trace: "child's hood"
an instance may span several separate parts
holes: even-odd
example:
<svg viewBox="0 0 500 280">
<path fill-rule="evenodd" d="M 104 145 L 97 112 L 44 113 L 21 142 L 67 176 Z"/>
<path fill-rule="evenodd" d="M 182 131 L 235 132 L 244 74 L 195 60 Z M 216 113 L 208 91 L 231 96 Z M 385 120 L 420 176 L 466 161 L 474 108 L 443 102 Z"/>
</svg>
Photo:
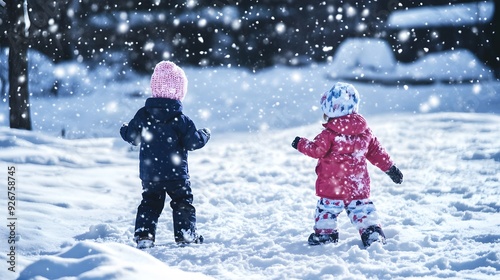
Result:
<svg viewBox="0 0 500 280">
<path fill-rule="evenodd" d="M 340 134 L 347 135 L 357 135 L 362 133 L 368 129 L 367 121 L 360 115 L 355 113 L 344 116 L 335 118 L 331 118 L 326 124 L 323 124 L 324 127 Z"/>
<path fill-rule="evenodd" d="M 177 100 L 165 98 L 149 98 L 146 100 L 145 107 L 146 111 L 153 116 L 154 119 L 161 120 L 167 120 L 172 118 L 182 113 L 182 103 Z"/>
</svg>

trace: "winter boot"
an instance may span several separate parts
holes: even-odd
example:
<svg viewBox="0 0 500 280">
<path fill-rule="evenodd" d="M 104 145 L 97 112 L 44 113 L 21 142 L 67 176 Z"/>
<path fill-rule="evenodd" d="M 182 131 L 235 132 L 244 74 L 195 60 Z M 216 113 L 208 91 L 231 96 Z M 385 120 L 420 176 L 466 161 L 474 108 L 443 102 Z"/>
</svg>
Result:
<svg viewBox="0 0 500 280">
<path fill-rule="evenodd" d="M 316 245 L 324 244 L 329 243 L 337 243 L 338 241 L 339 236 L 338 232 L 334 232 L 330 234 L 321 234 L 313 233 L 309 236 L 308 240 L 308 244 L 313 246 Z"/>
<path fill-rule="evenodd" d="M 136 240 L 137 244 L 137 248 L 140 249 L 144 249 L 154 247 L 154 240 L 150 237 L 141 237 Z"/>
<path fill-rule="evenodd" d="M 202 244 L 204 241 L 204 239 L 202 235 L 195 234 L 194 237 L 195 238 L 191 240 L 187 240 L 183 238 L 179 239 L 176 240 L 177 245 L 183 246 L 189 244 L 193 243 L 196 244 Z"/>
<path fill-rule="evenodd" d="M 385 235 L 380 226 L 379 226 L 374 225 L 367 228 L 362 231 L 361 236 L 362 241 L 365 248 L 370 246 L 373 242 L 381 242 L 382 244 L 386 244 L 386 242 Z"/>
</svg>

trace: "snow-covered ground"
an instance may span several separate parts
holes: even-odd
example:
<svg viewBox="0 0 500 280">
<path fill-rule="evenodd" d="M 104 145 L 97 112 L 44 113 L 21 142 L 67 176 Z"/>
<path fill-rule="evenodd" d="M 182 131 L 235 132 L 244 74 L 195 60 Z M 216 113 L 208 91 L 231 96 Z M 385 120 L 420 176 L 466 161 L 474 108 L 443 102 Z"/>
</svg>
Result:
<svg viewBox="0 0 500 280">
<path fill-rule="evenodd" d="M 149 78 L 131 75 L 118 81 L 114 68 L 87 69 L 69 80 L 90 80 L 73 88 L 82 91 L 69 96 L 57 98 L 32 98 L 34 132 L 12 130 L 7 127 L 7 104 L 0 105 L 0 157 L 3 173 L 0 177 L 7 187 L 7 167 L 16 166 L 16 272 L 9 271 L 9 227 L 1 226 L 0 279 L 208 279 L 383 279 L 416 278 L 495 279 L 500 278 L 500 188 L 500 110 L 499 83 L 491 79 L 449 85 L 437 82 L 429 85 L 384 85 L 355 83 L 362 97 L 361 113 L 365 114 L 373 130 L 406 176 L 403 185 L 394 185 L 386 175 L 372 167 L 372 197 L 380 213 L 388 240 L 386 245 L 376 244 L 365 250 L 356 231 L 349 223 L 345 215 L 340 218 L 340 243 L 311 247 L 305 242 L 312 229 L 316 198 L 314 194 L 315 161 L 298 153 L 289 145 L 296 135 L 312 138 L 321 130 L 321 116 L 317 98 L 333 84 L 334 62 L 301 68 L 277 68 L 254 73 L 228 68 L 203 69 L 185 68 L 190 82 L 184 110 L 198 126 L 211 128 L 214 136 L 203 150 L 190 153 L 190 170 L 200 233 L 204 235 L 206 243 L 179 248 L 174 244 L 168 204 L 160 220 L 157 241 L 161 246 L 142 251 L 135 249 L 132 239 L 135 215 L 141 192 L 138 170 L 138 152 L 120 139 L 118 133 L 121 122 L 128 121 L 145 100 Z M 7 196 L 1 195 L 2 221 L 7 224 Z M 78 69 L 78 65 L 68 64 L 66 69 Z M 67 139 L 60 138 L 63 128 Z M 438 62 L 430 72 L 442 66 Z M 464 58 L 464 68 L 470 65 Z"/>
</svg>

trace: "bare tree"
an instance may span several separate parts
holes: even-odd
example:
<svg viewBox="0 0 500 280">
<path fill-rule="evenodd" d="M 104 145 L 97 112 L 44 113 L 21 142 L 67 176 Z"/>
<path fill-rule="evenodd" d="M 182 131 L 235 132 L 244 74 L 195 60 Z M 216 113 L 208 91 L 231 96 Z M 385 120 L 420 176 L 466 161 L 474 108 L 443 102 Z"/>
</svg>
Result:
<svg viewBox="0 0 500 280">
<path fill-rule="evenodd" d="M 7 88 L 8 78 L 2 74 L 4 74 L 4 69 L 7 69 L 6 63 L 0 63 L 0 81 L 1 85 L 0 90 L 0 96 L 5 97 L 3 96 L 7 96 L 7 91 L 6 93 Z M 0 0 L 0 23 L 2 23 L 4 18 L 5 13 L 5 9 L 6 3 L 2 0 Z M 0 35 L 1 37 L 1 33 Z"/>
<path fill-rule="evenodd" d="M 8 15 L 7 19 L 9 48 L 9 96 L 10 128 L 32 130 L 31 122 L 28 84 L 28 63 L 27 59 L 29 32 L 28 10 L 26 1 L 7 1 L 6 6 Z"/>
<path fill-rule="evenodd" d="M 495 0 L 494 3 L 495 8 L 494 13 L 493 19 L 491 24 L 492 28 L 492 52 L 490 65 L 494 70 L 498 79 L 500 79 L 500 23 L 500 0 Z"/>
</svg>

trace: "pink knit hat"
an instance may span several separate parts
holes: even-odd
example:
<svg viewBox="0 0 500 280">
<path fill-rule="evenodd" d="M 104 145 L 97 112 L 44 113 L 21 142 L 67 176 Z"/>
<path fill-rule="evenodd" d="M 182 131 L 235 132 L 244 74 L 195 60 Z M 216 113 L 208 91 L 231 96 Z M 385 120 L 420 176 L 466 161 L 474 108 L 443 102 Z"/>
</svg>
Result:
<svg viewBox="0 0 500 280">
<path fill-rule="evenodd" d="M 187 92 L 187 87 L 188 81 L 185 74 L 183 70 L 174 63 L 169 61 L 160 61 L 155 67 L 154 72 L 152 75 L 150 83 L 153 97 L 162 98 L 167 98 L 181 101 L 185 96 Z"/>
</svg>

